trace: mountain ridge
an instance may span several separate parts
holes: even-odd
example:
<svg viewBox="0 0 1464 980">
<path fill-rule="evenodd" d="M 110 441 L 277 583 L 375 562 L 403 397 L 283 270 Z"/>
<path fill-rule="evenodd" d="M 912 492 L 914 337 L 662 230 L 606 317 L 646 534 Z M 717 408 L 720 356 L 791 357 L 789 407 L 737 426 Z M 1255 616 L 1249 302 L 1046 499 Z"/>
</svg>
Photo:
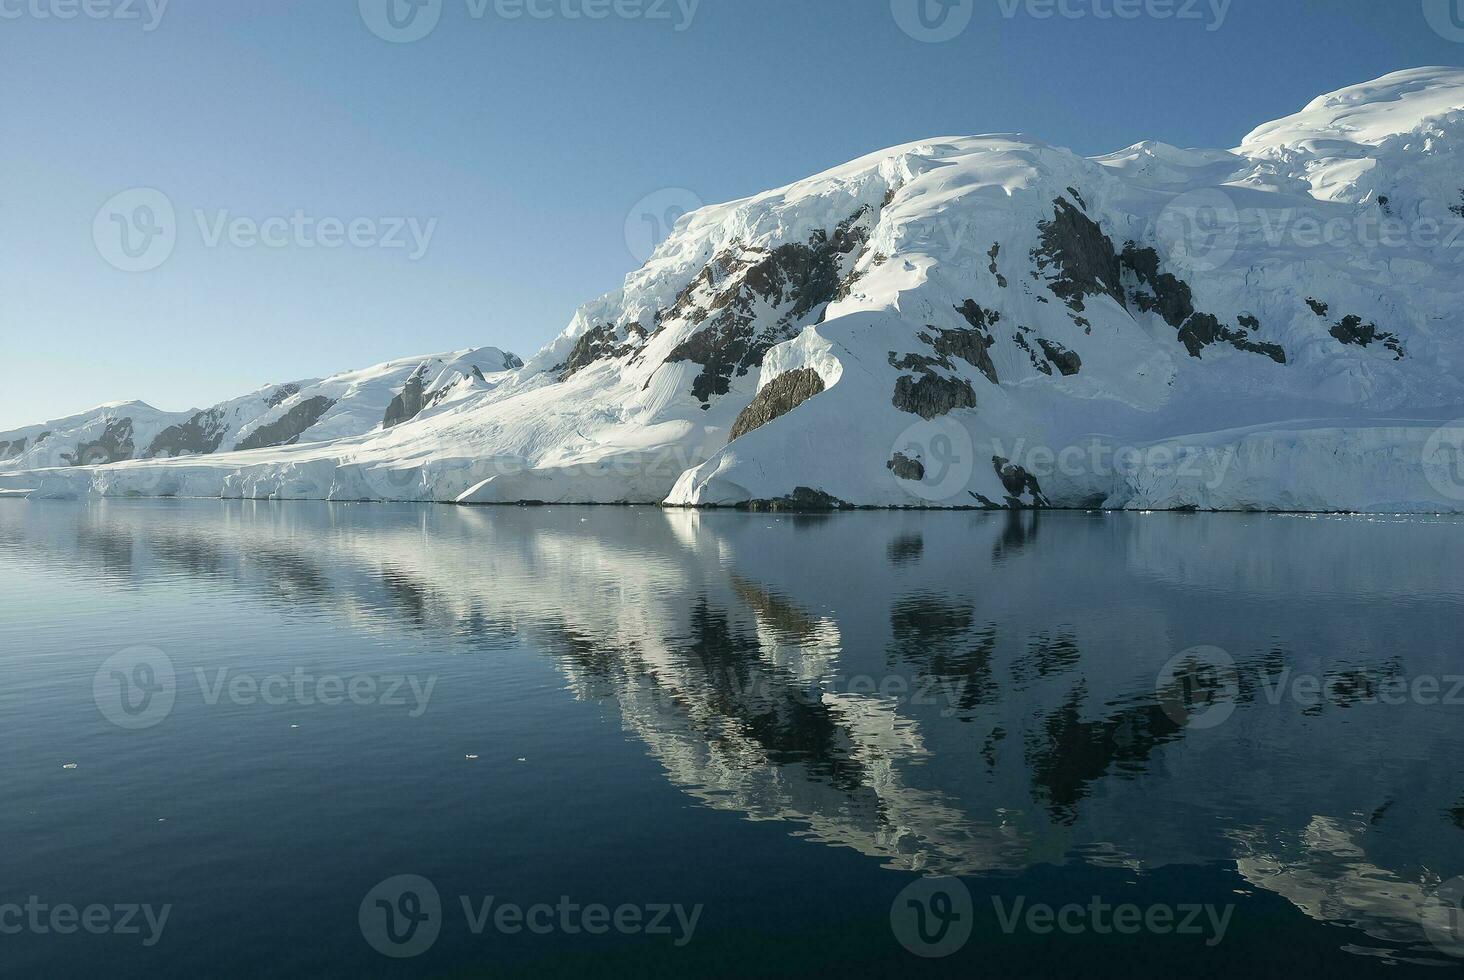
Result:
<svg viewBox="0 0 1464 980">
<path fill-rule="evenodd" d="M 742 506 L 1126 507 L 1164 509 L 1459 510 L 1464 499 L 1464 427 L 1447 425 L 1464 401 L 1457 319 L 1464 248 L 1464 70 L 1421 67 L 1321 95 L 1293 116 L 1259 126 L 1235 149 L 1182 149 L 1151 140 L 1093 159 L 1012 134 L 920 140 L 869 155 L 777 189 L 690 213 L 621 288 L 579 307 L 567 328 L 520 368 L 423 419 L 259 453 L 3 474 L 0 487 L 34 489 L 39 496 L 165 492 L 248 497 Z"/>
</svg>

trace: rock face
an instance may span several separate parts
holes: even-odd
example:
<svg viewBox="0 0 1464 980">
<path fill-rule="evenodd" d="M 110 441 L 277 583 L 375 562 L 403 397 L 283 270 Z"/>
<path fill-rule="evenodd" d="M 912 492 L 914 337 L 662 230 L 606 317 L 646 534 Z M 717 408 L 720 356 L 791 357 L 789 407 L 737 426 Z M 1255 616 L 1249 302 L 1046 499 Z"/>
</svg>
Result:
<svg viewBox="0 0 1464 980">
<path fill-rule="evenodd" d="M 383 427 L 390 428 L 415 418 L 424 408 L 424 384 L 423 371 L 419 369 L 408 380 L 402 391 L 395 396 L 388 407 L 383 420 Z"/>
<path fill-rule="evenodd" d="M 133 440 L 133 422 L 131 418 L 119 418 L 107 422 L 101 434 L 97 439 L 79 444 L 76 449 L 68 453 L 62 453 L 62 458 L 74 466 L 108 464 L 132 458 L 136 449 Z"/>
<path fill-rule="evenodd" d="M 161 457 L 172 458 L 193 455 L 204 455 L 216 452 L 229 430 L 222 409 L 211 409 L 194 414 L 187 422 L 180 425 L 170 426 L 154 438 L 142 455 L 145 460 Z"/>
<path fill-rule="evenodd" d="M 678 298 L 672 313 L 701 327 L 666 356 L 665 363 L 692 362 L 702 367 L 692 383 L 691 393 L 707 409 L 712 398 L 729 393 L 732 376 L 745 376 L 751 368 L 760 366 L 767 351 L 778 343 L 792 338 L 805 319 L 826 307 L 836 297 L 856 252 L 867 240 L 871 209 L 865 205 L 830 231 L 816 229 L 806 241 L 788 242 L 770 250 L 752 247 L 729 250 L 715 258 Z"/>
<path fill-rule="evenodd" d="M 1462 235 L 1412 235 L 1382 245 L 1368 223 L 1385 219 L 1452 229 L 1464 221 L 1464 70 L 1429 68 L 1399 73 L 1321 97 L 1294 116 L 1261 126 L 1233 150 L 1185 150 L 1153 141 L 1090 159 L 1021 135 L 929 139 L 882 151 L 787 186 L 685 215 L 647 263 L 614 292 L 581 306 L 564 332 L 521 368 L 503 373 L 405 360 L 371 383 L 306 384 L 225 436 L 212 456 L 12 479 L 56 494 L 117 492 L 179 482 L 195 493 L 355 499 L 663 503 L 697 506 L 1092 507 L 1456 510 L 1464 507 L 1447 462 L 1464 444 L 1436 431 L 1464 406 Z M 146 433 L 134 411 L 137 446 L 178 425 L 160 449 L 204 445 L 209 428 L 190 413 Z M 229 448 L 294 439 L 291 452 L 234 457 Z M 336 401 L 306 432 L 295 431 L 318 397 Z M 0 440 L 32 439 L 15 470 L 36 459 L 32 430 L 0 434 Z M 1308 238 L 1309 225 L 1360 230 Z"/>
<path fill-rule="evenodd" d="M 1378 330 L 1374 323 L 1363 324 L 1361 318 L 1355 315 L 1348 315 L 1329 329 L 1329 334 L 1343 344 L 1355 345 L 1365 348 L 1374 343 L 1381 344 L 1395 355 L 1395 359 L 1402 360 L 1407 353 L 1396 335 Z"/>
<path fill-rule="evenodd" d="M 804 402 L 825 390 L 825 385 L 820 375 L 813 368 L 802 368 L 780 375 L 767 384 L 738 416 L 732 427 L 729 441 L 734 440 L 786 414 Z"/>
<path fill-rule="evenodd" d="M 274 421 L 258 427 L 235 446 L 240 451 L 293 445 L 297 443 L 304 432 L 316 424 L 335 404 L 334 400 L 321 396 L 316 396 L 295 404 L 282 416 Z"/>
</svg>

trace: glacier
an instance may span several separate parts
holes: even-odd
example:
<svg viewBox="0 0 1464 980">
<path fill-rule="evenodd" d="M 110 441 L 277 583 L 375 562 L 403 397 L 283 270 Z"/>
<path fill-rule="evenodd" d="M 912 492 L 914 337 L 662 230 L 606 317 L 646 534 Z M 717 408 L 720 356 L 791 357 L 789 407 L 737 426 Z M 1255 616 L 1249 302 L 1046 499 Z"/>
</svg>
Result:
<svg viewBox="0 0 1464 980">
<path fill-rule="evenodd" d="M 518 503 L 634 503 L 779 509 L 863 507 L 1153 509 L 1432 512 L 1464 511 L 1464 394 L 1458 312 L 1464 285 L 1464 69 L 1414 68 L 1319 97 L 1293 116 L 1260 126 L 1233 149 L 1184 149 L 1152 141 L 1091 159 L 1021 134 L 934 138 L 884 150 L 779 189 L 690 213 L 621 288 L 579 308 L 564 331 L 524 364 L 496 349 L 393 362 L 362 381 L 305 382 L 275 406 L 271 388 L 204 412 L 170 416 L 134 402 L 105 407 L 59 424 L 0 434 L 0 491 L 41 498 L 98 495 Z M 127 459 L 107 426 L 133 419 Z"/>
</svg>

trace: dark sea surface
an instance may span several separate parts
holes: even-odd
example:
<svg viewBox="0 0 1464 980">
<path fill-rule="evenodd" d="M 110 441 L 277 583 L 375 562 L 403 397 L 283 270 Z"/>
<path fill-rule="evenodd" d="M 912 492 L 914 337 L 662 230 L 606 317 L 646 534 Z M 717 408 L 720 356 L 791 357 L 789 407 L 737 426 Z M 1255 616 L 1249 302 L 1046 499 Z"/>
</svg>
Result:
<svg viewBox="0 0 1464 980">
<path fill-rule="evenodd" d="M 1449 976 L 1464 966 L 1464 522 L 1444 518 L 1072 513 L 858 513 L 808 517 L 632 508 L 508 508 L 198 501 L 0 502 L 0 973 L 9 976 L 1302 976 Z"/>
</svg>

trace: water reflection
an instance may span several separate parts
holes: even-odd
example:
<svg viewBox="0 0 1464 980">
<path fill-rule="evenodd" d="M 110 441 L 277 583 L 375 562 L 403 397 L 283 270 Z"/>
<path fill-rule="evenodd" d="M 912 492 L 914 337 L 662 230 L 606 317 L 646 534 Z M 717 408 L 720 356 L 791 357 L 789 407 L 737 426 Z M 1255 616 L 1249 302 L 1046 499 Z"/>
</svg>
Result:
<svg viewBox="0 0 1464 980">
<path fill-rule="evenodd" d="M 1348 925 L 1354 951 L 1420 961 L 1439 959 L 1419 928 L 1420 908 L 1442 880 L 1464 871 L 1464 770 L 1457 748 L 1461 703 L 1377 704 L 1384 681 L 1464 674 L 1455 647 L 1464 583 L 1456 558 L 1464 523 L 1189 515 L 977 514 L 858 514 L 805 518 L 629 509 L 479 509 L 180 502 L 0 505 L 0 561 L 61 567 L 126 590 L 183 584 L 203 591 L 242 590 L 285 611 L 387 635 L 407 630 L 469 656 L 525 641 L 551 659 L 576 698 L 614 702 L 621 721 L 683 792 L 709 806 L 787 824 L 797 835 L 856 850 L 893 868 L 962 874 L 1016 873 L 1038 864 L 1083 861 L 1135 868 L 1221 862 L 1314 919 Z M 1192 729 L 1166 705 L 1196 692 L 1155 689 L 1165 661 L 1197 643 L 1224 647 L 1239 664 L 1234 716 L 1214 729 Z M 1321 679 L 1315 700 L 1292 695 L 1296 675 Z"/>
</svg>

